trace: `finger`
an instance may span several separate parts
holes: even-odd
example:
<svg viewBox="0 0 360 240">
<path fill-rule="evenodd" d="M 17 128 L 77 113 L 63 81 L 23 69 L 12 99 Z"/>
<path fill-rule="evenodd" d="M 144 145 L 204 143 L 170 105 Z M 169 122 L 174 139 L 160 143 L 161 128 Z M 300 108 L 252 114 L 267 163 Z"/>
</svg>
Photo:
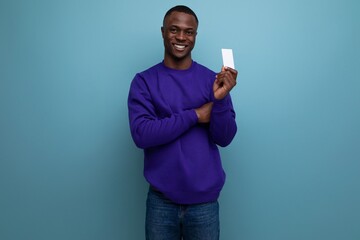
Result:
<svg viewBox="0 0 360 240">
<path fill-rule="evenodd" d="M 224 80 L 222 86 L 226 88 L 225 89 L 229 92 L 230 92 L 232 88 L 236 85 L 236 81 L 235 79 L 231 77 L 226 77 L 228 78 L 224 78 Z"/>
<path fill-rule="evenodd" d="M 238 73 L 236 72 L 238 71 L 230 67 L 225 67 L 224 69 L 225 71 L 229 71 L 234 73 Z"/>
<path fill-rule="evenodd" d="M 227 73 L 225 77 L 224 78 L 229 81 L 235 84 L 236 82 L 236 75 L 234 76 L 232 72 L 228 72 L 227 70 L 226 74 Z"/>
<path fill-rule="evenodd" d="M 227 66 L 225 70 L 227 70 L 225 71 L 231 73 L 236 79 L 238 72 L 238 71 L 232 68 L 228 67 Z"/>
<path fill-rule="evenodd" d="M 228 78 L 228 77 L 232 77 L 232 74 L 228 71 L 223 71 L 217 74 L 217 79 Z"/>
</svg>

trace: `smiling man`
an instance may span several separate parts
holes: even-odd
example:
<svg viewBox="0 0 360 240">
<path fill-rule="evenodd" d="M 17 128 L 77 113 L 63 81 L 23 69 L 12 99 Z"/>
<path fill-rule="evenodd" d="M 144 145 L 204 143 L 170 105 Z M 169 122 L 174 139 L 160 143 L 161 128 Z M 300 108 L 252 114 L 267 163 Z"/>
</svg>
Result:
<svg viewBox="0 0 360 240">
<path fill-rule="evenodd" d="M 140 73 L 136 74 L 131 84 L 128 99 L 129 120 L 132 137 L 136 145 L 144 151 L 144 176 L 150 185 L 146 205 L 146 240 L 177 240 L 181 239 L 214 240 L 219 239 L 219 209 L 218 198 L 225 181 L 225 173 L 222 167 L 221 159 L 218 146 L 224 147 L 230 144 L 236 133 L 237 129 L 232 101 L 229 93 L 236 84 L 237 70 L 222 67 L 220 72 L 216 73 L 193 60 L 191 54 L 195 45 L 198 26 L 199 22 L 196 15 L 190 8 L 181 5 L 171 8 L 165 15 L 161 29 L 165 52 L 163 61 Z"/>
<path fill-rule="evenodd" d="M 192 63 L 191 52 L 195 45 L 196 36 L 197 34 L 198 20 L 195 14 L 193 15 L 189 14 L 185 12 L 180 12 L 170 11 L 164 16 L 163 26 L 161 29 L 164 42 L 165 52 L 164 62 L 166 66 L 176 69 L 188 69 Z"/>
</svg>

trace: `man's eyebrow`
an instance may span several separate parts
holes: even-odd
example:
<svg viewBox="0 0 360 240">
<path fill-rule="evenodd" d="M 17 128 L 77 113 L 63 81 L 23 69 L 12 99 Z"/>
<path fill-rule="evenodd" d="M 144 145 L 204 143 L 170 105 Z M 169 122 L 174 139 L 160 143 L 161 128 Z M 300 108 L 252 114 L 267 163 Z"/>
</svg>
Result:
<svg viewBox="0 0 360 240">
<path fill-rule="evenodd" d="M 170 27 L 183 28 L 181 26 L 174 24 L 173 24 L 168 27 Z M 194 27 L 193 27 L 185 27 L 182 29 L 188 29 L 186 30 L 195 29 Z"/>
</svg>

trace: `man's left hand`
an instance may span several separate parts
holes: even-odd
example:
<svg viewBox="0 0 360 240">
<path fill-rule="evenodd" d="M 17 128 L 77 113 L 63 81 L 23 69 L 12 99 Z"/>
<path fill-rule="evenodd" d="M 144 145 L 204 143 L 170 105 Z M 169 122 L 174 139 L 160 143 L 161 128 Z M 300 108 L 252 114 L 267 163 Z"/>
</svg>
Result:
<svg viewBox="0 0 360 240">
<path fill-rule="evenodd" d="M 213 88 L 214 94 L 215 99 L 220 100 L 224 98 L 232 89 L 235 86 L 237 82 L 236 83 L 237 74 L 238 74 L 237 70 L 227 67 L 222 67 L 222 68 L 221 72 L 216 75 L 216 79 L 214 82 Z"/>
</svg>

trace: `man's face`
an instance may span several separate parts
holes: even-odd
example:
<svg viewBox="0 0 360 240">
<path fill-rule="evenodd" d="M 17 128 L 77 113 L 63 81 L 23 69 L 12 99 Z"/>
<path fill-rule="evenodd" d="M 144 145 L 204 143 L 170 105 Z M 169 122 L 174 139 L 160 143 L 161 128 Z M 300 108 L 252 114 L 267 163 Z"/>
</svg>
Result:
<svg viewBox="0 0 360 240">
<path fill-rule="evenodd" d="M 181 12 L 172 12 L 165 20 L 164 25 L 161 29 L 164 42 L 165 52 L 165 58 L 171 61 L 191 60 L 191 52 L 195 45 L 197 30 L 198 25 L 194 16 Z"/>
</svg>

